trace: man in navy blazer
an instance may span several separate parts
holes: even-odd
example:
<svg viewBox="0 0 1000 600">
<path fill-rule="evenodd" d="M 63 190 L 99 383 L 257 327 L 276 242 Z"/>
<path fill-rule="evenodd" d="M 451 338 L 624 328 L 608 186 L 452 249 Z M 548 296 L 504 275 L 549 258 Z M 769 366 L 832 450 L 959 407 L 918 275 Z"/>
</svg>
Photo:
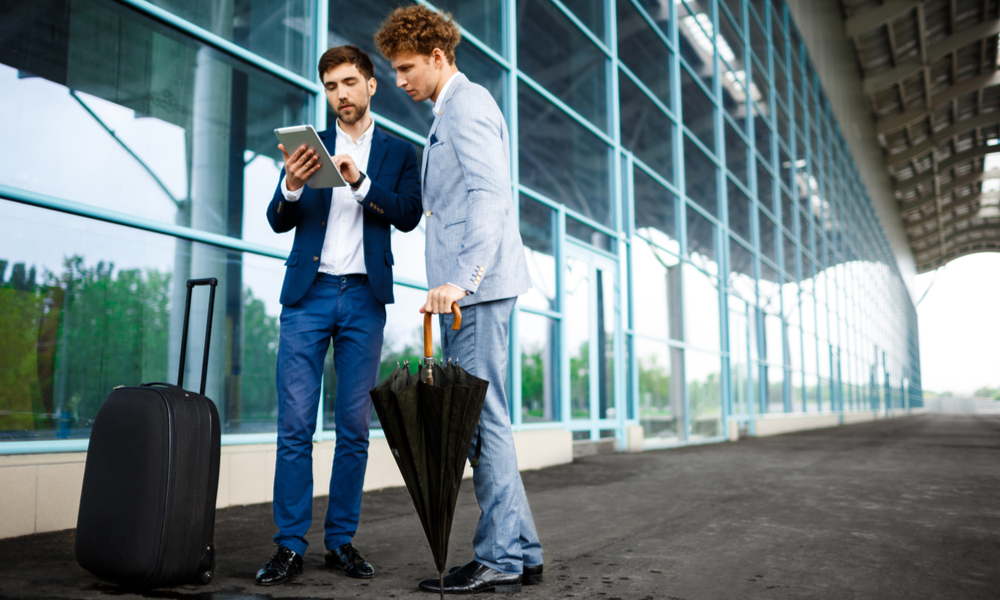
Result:
<svg viewBox="0 0 1000 600">
<path fill-rule="evenodd" d="M 421 191 L 416 153 L 412 145 L 389 136 L 376 127 L 369 113 L 369 99 L 376 89 L 371 59 L 354 45 L 329 49 L 320 60 L 319 71 L 330 105 L 338 117 L 336 125 L 319 134 L 349 188 L 311 189 L 304 184 L 320 166 L 315 152 L 303 146 L 290 153 L 281 145 L 286 164 L 266 216 L 275 233 L 295 231 L 280 297 L 282 308 L 277 366 L 278 436 L 273 505 L 277 550 L 255 578 L 259 585 L 281 584 L 301 571 L 307 544 L 305 536 L 311 524 L 313 488 L 312 438 L 315 431 L 323 366 L 328 347 L 333 343 L 337 385 L 334 410 L 336 445 L 325 523 L 326 565 L 354 578 L 373 578 L 374 570 L 351 544 L 358 524 L 366 464 L 372 405 L 368 392 L 377 382 L 387 303 L 393 303 L 392 254 L 390 244 L 390 224 L 403 232 L 415 229 L 421 217 Z"/>
</svg>

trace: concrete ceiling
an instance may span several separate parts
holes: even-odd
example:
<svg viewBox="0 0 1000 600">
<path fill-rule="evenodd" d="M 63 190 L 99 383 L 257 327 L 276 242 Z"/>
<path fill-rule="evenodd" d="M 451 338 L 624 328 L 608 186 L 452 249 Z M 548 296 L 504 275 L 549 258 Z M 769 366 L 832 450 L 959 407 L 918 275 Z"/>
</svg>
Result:
<svg viewBox="0 0 1000 600">
<path fill-rule="evenodd" d="M 876 122 L 875 129 L 919 273 L 930 271 L 960 256 L 985 251 L 1000 251 L 1000 72 L 998 68 L 998 36 L 1000 32 L 1000 0 L 841 0 L 845 33 L 851 41 L 863 83 L 863 89 Z"/>
</svg>

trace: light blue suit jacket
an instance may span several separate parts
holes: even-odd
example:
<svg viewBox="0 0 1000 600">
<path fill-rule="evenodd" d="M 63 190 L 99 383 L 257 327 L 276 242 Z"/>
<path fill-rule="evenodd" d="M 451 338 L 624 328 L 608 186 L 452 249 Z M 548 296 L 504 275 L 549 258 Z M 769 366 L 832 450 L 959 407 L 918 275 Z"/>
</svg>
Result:
<svg viewBox="0 0 1000 600">
<path fill-rule="evenodd" d="M 531 287 L 514 204 L 510 173 L 509 137 L 504 117 L 489 91 L 458 73 L 447 91 L 441 112 L 433 122 L 421 169 L 423 189 L 422 197 L 426 234 L 426 267 L 429 287 L 433 288 L 449 283 L 459 285 L 471 293 L 458 304 L 462 306 L 519 296 Z"/>
</svg>

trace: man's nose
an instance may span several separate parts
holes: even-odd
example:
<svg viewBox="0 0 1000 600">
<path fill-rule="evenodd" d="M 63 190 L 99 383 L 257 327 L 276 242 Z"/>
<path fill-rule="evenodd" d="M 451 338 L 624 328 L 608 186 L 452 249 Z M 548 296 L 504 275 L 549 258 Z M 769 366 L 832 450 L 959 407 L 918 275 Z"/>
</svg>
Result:
<svg viewBox="0 0 1000 600">
<path fill-rule="evenodd" d="M 396 83 L 397 87 L 400 88 L 404 87 L 406 83 L 405 77 L 400 73 L 397 72 Z"/>
</svg>

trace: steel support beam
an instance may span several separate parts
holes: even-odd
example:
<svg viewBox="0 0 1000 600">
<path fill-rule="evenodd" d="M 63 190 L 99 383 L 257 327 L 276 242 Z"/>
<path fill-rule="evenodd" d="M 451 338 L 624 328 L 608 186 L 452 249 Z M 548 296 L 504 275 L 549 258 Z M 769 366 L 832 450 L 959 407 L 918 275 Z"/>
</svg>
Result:
<svg viewBox="0 0 1000 600">
<path fill-rule="evenodd" d="M 890 0 L 872 10 L 866 11 L 845 21 L 845 34 L 848 38 L 852 38 L 860 34 L 892 21 L 917 7 L 919 3 L 915 1 L 899 0 Z"/>
<path fill-rule="evenodd" d="M 1000 192 L 986 192 L 984 193 L 970 194 L 952 202 L 941 206 L 942 216 L 946 215 L 950 212 L 971 204 L 982 201 L 993 199 L 1000 199 Z M 903 221 L 904 229 L 909 230 L 914 228 L 921 227 L 929 223 L 938 221 L 938 215 L 934 214 L 915 221 Z"/>
<path fill-rule="evenodd" d="M 879 119 L 876 123 L 876 135 L 882 135 L 907 126 L 927 118 L 937 109 L 958 98 L 982 88 L 1000 84 L 1000 72 L 995 71 L 960 82 L 933 96 L 930 109 L 923 107 L 913 109 Z"/>
<path fill-rule="evenodd" d="M 928 140 L 899 153 L 887 155 L 886 163 L 889 167 L 904 163 L 919 157 L 956 136 L 976 128 L 1000 124 L 1000 111 L 982 114 L 975 117 L 962 120 L 949 127 L 937 132 Z"/>
<path fill-rule="evenodd" d="M 940 175 L 942 172 L 962 163 L 995 153 L 1000 153 L 1000 145 L 994 146 L 981 146 L 975 147 L 955 155 L 941 162 L 937 166 L 937 171 L 929 171 L 923 174 L 904 180 L 894 183 L 893 191 L 897 193 L 932 180 Z"/>
<path fill-rule="evenodd" d="M 940 194 L 934 197 L 929 197 L 922 198 L 906 203 L 901 204 L 900 209 L 901 213 L 906 213 L 921 208 L 926 205 L 937 201 L 946 197 L 956 189 L 971 184 L 990 179 L 1000 179 L 1000 169 L 995 169 L 988 171 L 979 171 L 957 178 L 941 189 Z"/>
<path fill-rule="evenodd" d="M 950 36 L 928 48 L 926 59 L 916 58 L 898 65 L 892 69 L 863 80 L 863 90 L 865 94 L 871 94 L 883 88 L 894 85 L 918 73 L 922 70 L 930 67 L 933 62 L 963 47 L 990 37 L 994 37 L 1000 34 L 1000 19 L 993 19 L 965 29 Z"/>
</svg>

